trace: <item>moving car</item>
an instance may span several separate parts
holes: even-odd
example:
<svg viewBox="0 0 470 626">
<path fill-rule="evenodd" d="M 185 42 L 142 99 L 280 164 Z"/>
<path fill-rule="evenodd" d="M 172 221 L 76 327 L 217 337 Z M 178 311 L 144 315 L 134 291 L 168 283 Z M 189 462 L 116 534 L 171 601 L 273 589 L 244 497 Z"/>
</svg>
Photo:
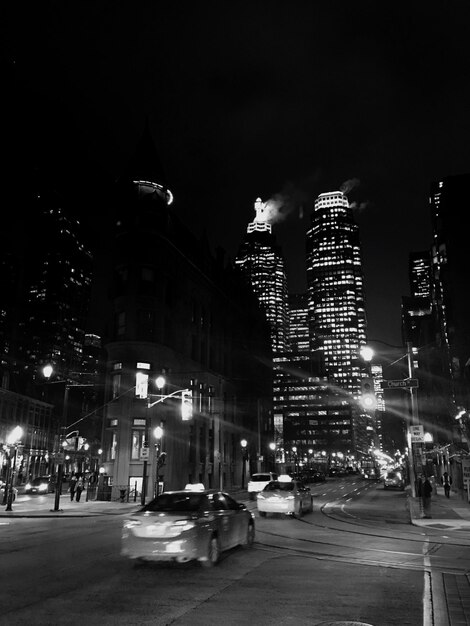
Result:
<svg viewBox="0 0 470 626">
<path fill-rule="evenodd" d="M 53 480 L 50 476 L 42 476 L 34 478 L 33 480 L 27 482 L 25 486 L 25 494 L 42 494 L 51 493 L 55 491 L 55 484 Z"/>
<path fill-rule="evenodd" d="M 384 476 L 384 489 L 394 488 L 398 488 L 404 491 L 405 485 L 403 474 L 399 471 L 394 470 L 392 471 L 388 471 Z"/>
<path fill-rule="evenodd" d="M 217 563 L 222 552 L 238 545 L 252 546 L 255 535 L 255 521 L 254 516 L 243 503 L 239 503 L 224 491 L 188 488 L 183 490 L 164 492 L 124 520 L 122 532 L 121 555 L 131 559 L 154 561 L 175 561 L 181 563 L 197 559 L 203 567 L 211 567 Z"/>
<path fill-rule="evenodd" d="M 292 480 L 290 476 L 281 475 L 278 480 L 270 481 L 262 491 L 257 494 L 257 505 L 258 511 L 261 517 L 265 517 L 267 513 L 279 513 L 301 517 L 304 512 L 313 511 L 313 499 L 311 493 L 310 488 L 297 480 Z"/>
<path fill-rule="evenodd" d="M 277 479 L 278 477 L 277 473 L 271 472 L 266 472 L 262 473 L 256 473 L 252 475 L 250 480 L 247 486 L 248 493 L 251 500 L 255 499 L 257 494 L 271 481 Z"/>
</svg>

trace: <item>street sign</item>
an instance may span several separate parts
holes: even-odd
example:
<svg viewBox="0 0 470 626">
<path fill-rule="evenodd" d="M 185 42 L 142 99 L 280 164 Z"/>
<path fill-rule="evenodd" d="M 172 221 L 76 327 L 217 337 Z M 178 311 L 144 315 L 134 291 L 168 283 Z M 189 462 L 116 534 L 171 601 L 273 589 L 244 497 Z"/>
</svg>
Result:
<svg viewBox="0 0 470 626">
<path fill-rule="evenodd" d="M 382 389 L 401 389 L 418 388 L 419 384 L 417 379 L 413 379 L 409 379 L 391 380 L 382 380 L 381 385 Z"/>
<path fill-rule="evenodd" d="M 470 459 L 462 459 L 462 463 L 463 479 L 464 485 L 469 485 L 470 483 Z"/>
<path fill-rule="evenodd" d="M 140 459 L 143 460 L 148 460 L 149 458 L 149 447 L 142 447 L 140 451 Z"/>
<path fill-rule="evenodd" d="M 409 431 L 411 443 L 424 443 L 424 427 L 421 425 L 413 425 L 409 427 Z"/>
<path fill-rule="evenodd" d="M 63 453 L 56 453 L 55 457 L 55 461 L 59 464 L 63 464 L 65 460 L 65 454 Z"/>
</svg>

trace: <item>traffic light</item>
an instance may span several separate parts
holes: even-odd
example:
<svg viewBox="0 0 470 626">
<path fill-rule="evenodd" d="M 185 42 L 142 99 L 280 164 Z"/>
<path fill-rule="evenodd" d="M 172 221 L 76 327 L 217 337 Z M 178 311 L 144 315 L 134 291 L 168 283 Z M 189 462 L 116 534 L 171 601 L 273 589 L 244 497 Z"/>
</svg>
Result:
<svg viewBox="0 0 470 626">
<path fill-rule="evenodd" d="M 157 468 L 159 468 L 163 466 L 165 464 L 166 460 L 166 452 L 161 452 L 158 457 L 157 460 Z"/>
<path fill-rule="evenodd" d="M 375 411 L 377 404 L 377 400 L 375 395 L 373 378 L 369 377 L 365 377 L 361 379 L 361 396 L 360 401 L 362 406 L 364 410 L 369 411 Z"/>
<path fill-rule="evenodd" d="M 182 420 L 185 421 L 192 419 L 193 415 L 193 409 L 192 392 L 189 390 L 182 390 L 182 401 L 181 410 Z"/>
</svg>

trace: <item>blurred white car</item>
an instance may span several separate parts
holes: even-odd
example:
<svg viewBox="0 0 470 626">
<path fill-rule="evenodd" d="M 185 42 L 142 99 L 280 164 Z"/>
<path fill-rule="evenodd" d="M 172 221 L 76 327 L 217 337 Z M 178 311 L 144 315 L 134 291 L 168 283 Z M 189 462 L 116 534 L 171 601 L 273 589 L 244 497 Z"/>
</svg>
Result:
<svg viewBox="0 0 470 626">
<path fill-rule="evenodd" d="M 395 471 L 389 471 L 385 474 L 384 479 L 384 489 L 395 488 L 402 490 L 404 490 L 405 486 L 405 482 L 402 473 L 399 471 L 393 470 Z"/>
<path fill-rule="evenodd" d="M 269 482 L 278 478 L 277 474 L 273 472 L 266 472 L 262 473 L 256 473 L 252 475 L 247 487 L 248 493 L 251 500 L 255 499 L 257 494 L 264 489 L 264 488 Z"/>
<path fill-rule="evenodd" d="M 181 563 L 196 559 L 205 567 L 211 567 L 217 563 L 222 552 L 238 545 L 252 547 L 255 536 L 255 517 L 246 507 L 244 503 L 239 503 L 226 493 L 221 491 L 203 489 L 203 485 L 187 485 L 185 490 L 164 492 L 140 509 L 127 516 L 123 523 L 121 554 L 127 558 L 152 561 L 173 561 Z"/>
<path fill-rule="evenodd" d="M 298 481 L 286 478 L 285 479 L 281 476 L 278 480 L 270 481 L 262 491 L 257 494 L 257 505 L 258 511 L 261 517 L 265 517 L 267 513 L 278 513 L 300 517 L 306 512 L 313 512 L 313 498 L 309 487 Z"/>
</svg>

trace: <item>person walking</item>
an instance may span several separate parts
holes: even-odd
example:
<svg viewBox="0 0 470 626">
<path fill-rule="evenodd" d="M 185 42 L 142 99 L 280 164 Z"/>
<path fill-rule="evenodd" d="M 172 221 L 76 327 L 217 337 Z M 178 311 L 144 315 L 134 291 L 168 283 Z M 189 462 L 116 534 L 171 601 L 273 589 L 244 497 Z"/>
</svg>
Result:
<svg viewBox="0 0 470 626">
<path fill-rule="evenodd" d="M 450 497 L 450 493 L 452 481 L 452 477 L 450 476 L 449 476 L 448 472 L 444 472 L 443 476 L 441 478 L 441 484 L 442 484 L 444 488 L 445 495 L 448 499 Z"/>
<path fill-rule="evenodd" d="M 430 511 L 431 513 L 431 500 L 433 489 L 432 485 L 428 477 L 424 475 L 423 480 L 421 487 L 421 494 L 423 506 L 423 518 L 431 518 Z"/>
<path fill-rule="evenodd" d="M 70 479 L 69 485 L 70 499 L 72 501 L 74 500 L 75 492 L 76 491 L 77 477 L 74 473 Z"/>
<path fill-rule="evenodd" d="M 77 480 L 76 487 L 76 501 L 79 502 L 81 494 L 84 488 L 84 481 L 82 476 L 80 475 Z"/>
</svg>

